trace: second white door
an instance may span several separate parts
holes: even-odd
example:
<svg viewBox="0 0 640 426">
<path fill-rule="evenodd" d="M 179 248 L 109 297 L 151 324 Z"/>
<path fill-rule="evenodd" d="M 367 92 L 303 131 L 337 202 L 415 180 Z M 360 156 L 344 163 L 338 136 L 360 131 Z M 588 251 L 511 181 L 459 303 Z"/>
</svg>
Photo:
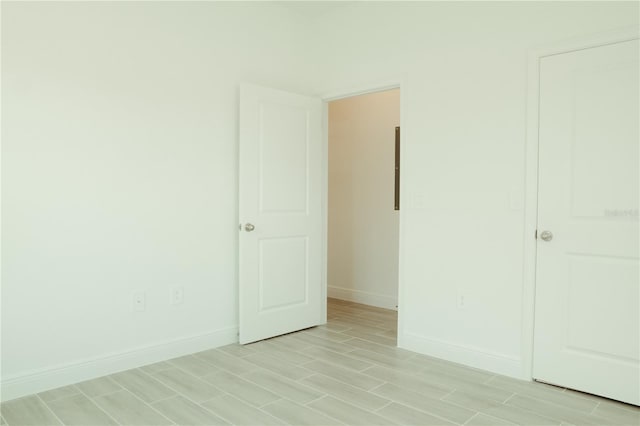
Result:
<svg viewBox="0 0 640 426">
<path fill-rule="evenodd" d="M 634 40 L 541 58 L 540 66 L 539 193 L 534 359 L 534 379 L 640 405 L 640 297 L 638 203 L 639 183 L 639 132 L 638 41 Z"/>
</svg>

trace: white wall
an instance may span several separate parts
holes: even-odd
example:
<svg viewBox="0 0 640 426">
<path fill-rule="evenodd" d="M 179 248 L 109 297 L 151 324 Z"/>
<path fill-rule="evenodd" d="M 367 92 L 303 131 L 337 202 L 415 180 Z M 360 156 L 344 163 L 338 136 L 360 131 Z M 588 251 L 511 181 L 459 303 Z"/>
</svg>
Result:
<svg viewBox="0 0 640 426">
<path fill-rule="evenodd" d="M 331 58 L 319 72 L 318 92 L 331 94 L 397 80 L 402 80 L 403 171 L 403 207 L 401 211 L 400 316 L 399 344 L 403 347 L 514 376 L 526 377 L 527 368 L 523 327 L 523 211 L 527 49 L 571 37 L 638 24 L 638 3 L 558 3 L 504 2 L 439 3 L 392 4 L 366 3 L 345 7 L 316 24 L 316 41 L 321 58 Z M 457 292 L 465 294 L 466 308 L 457 309 Z"/>
<path fill-rule="evenodd" d="M 304 24 L 282 7 L 163 2 L 112 2 L 2 3 L 2 168 L 3 226 L 2 245 L 2 374 L 4 399 L 176 355 L 235 341 L 237 324 L 237 83 L 246 81 L 298 92 L 307 91 L 309 75 L 303 57 Z M 146 291 L 146 312 L 131 312 L 133 291 Z M 184 287 L 184 303 L 175 307 L 168 304 L 171 286 Z"/>
<path fill-rule="evenodd" d="M 391 309 L 397 306 L 398 276 L 399 212 L 394 210 L 394 183 L 395 129 L 400 123 L 400 91 L 396 89 L 337 100 L 329 103 L 329 150 L 328 233 L 328 296 Z"/>
<path fill-rule="evenodd" d="M 302 93 L 319 95 L 403 76 L 403 200 L 401 240 L 401 345 L 514 375 L 522 372 L 522 280 L 523 210 L 510 208 L 508 195 L 522 196 L 524 164 L 526 49 L 551 41 L 638 23 L 638 3 L 503 3 L 355 4 L 309 19 L 285 7 L 186 2 L 2 2 L 2 380 L 4 399 L 235 339 L 237 290 L 237 85 L 241 80 Z M 137 289 L 147 292 L 147 312 L 137 314 L 130 311 L 131 293 Z M 170 286 L 184 285 L 185 303 L 174 308 L 168 304 Z M 455 301 L 458 288 L 467 294 L 467 310 L 457 310 Z"/>
</svg>

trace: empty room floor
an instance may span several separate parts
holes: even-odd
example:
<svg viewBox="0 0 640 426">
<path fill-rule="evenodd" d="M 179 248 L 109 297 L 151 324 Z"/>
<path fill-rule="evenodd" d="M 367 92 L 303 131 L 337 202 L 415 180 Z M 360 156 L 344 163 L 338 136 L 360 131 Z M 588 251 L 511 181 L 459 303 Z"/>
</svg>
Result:
<svg viewBox="0 0 640 426">
<path fill-rule="evenodd" d="M 328 324 L 245 346 L 235 344 L 194 354 L 2 403 L 2 425 L 226 425 L 274 425 L 279 424 L 302 425 L 453 425 L 640 425 L 640 408 L 552 386 L 515 380 L 396 348 L 397 312 L 338 300 L 329 299 Z"/>
</svg>

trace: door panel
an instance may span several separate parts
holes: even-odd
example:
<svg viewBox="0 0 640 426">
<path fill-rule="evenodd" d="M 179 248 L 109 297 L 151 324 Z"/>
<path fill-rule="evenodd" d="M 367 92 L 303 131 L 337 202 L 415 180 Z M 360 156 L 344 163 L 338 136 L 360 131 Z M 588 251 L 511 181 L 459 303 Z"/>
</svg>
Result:
<svg viewBox="0 0 640 426">
<path fill-rule="evenodd" d="M 534 378 L 544 381 L 640 405 L 640 297 L 638 203 L 639 181 L 639 130 L 638 41 L 634 40 L 542 58 L 540 62 L 540 93 L 538 234 L 547 229 L 554 234 L 551 241 L 538 240 L 534 356 Z"/>
<path fill-rule="evenodd" d="M 259 264 L 259 297 L 260 301 L 259 312 L 264 312 L 274 309 L 280 309 L 306 303 L 308 298 L 309 283 L 308 270 L 308 246 L 306 237 L 275 238 L 259 240 L 260 259 Z"/>
<path fill-rule="evenodd" d="M 321 100 L 257 86 L 243 85 L 240 92 L 239 214 L 240 218 L 239 259 L 239 339 L 241 343 L 247 343 L 306 328 L 326 322 L 322 315 L 326 301 L 322 296 L 321 269 L 322 234 L 321 193 Z M 254 228 L 247 231 L 246 224 L 251 224 Z"/>
</svg>

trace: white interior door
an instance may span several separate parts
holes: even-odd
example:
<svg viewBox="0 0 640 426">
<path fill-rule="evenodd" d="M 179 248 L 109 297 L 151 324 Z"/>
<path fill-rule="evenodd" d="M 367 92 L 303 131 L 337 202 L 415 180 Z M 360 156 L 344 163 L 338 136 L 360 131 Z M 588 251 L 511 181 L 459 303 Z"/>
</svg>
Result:
<svg viewBox="0 0 640 426">
<path fill-rule="evenodd" d="M 327 318 L 322 318 L 326 301 L 321 282 L 322 246 L 321 178 L 322 174 L 322 101 L 318 99 L 256 86 L 242 85 L 240 91 L 239 215 L 240 223 L 239 254 L 239 341 L 244 344 L 325 323 Z"/>
<path fill-rule="evenodd" d="M 639 94 L 638 39 L 541 58 L 540 67 L 539 192 L 534 358 L 534 378 L 543 381 L 635 404 L 640 404 L 639 229 L 638 225 L 639 163 Z"/>
</svg>

